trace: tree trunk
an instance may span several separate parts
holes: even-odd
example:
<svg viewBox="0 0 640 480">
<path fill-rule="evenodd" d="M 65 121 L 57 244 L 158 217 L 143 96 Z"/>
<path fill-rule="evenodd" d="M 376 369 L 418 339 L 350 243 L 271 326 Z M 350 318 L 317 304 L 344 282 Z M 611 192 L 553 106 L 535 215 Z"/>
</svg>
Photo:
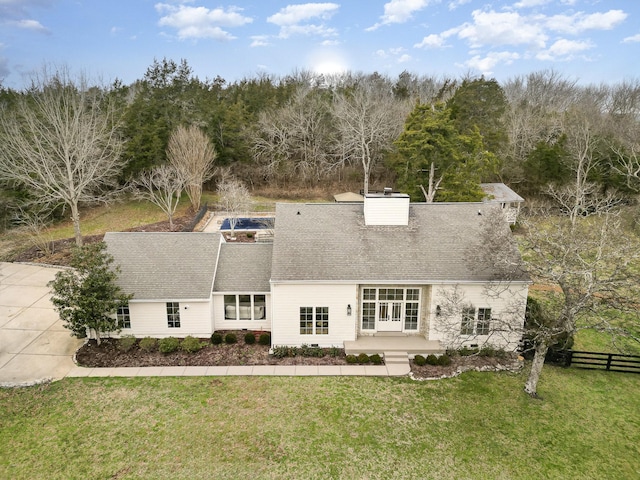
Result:
<svg viewBox="0 0 640 480">
<path fill-rule="evenodd" d="M 537 386 L 542 369 L 544 365 L 545 358 L 549 347 L 547 343 L 543 341 L 537 344 L 535 350 L 535 354 L 533 359 L 530 373 L 525 385 L 524 389 L 526 393 L 533 397 L 537 397 Z"/>
<path fill-rule="evenodd" d="M 73 202 L 71 205 L 71 216 L 73 224 L 74 230 L 75 241 L 77 246 L 82 246 L 83 242 L 80 226 L 80 218 L 79 209 L 77 203 Z"/>
</svg>

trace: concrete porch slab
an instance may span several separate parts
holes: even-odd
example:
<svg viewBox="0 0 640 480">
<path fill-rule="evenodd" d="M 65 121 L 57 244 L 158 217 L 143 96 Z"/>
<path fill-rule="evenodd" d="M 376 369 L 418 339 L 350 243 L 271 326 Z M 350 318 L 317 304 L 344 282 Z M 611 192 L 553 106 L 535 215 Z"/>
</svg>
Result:
<svg viewBox="0 0 640 480">
<path fill-rule="evenodd" d="M 430 341 L 419 335 L 397 335 L 393 336 L 387 335 L 382 336 L 363 336 L 359 337 L 354 341 L 344 341 L 345 354 L 355 354 L 364 353 L 371 354 L 387 352 L 406 352 L 411 355 L 420 354 L 427 355 L 444 353 L 445 349 L 441 346 L 439 341 Z"/>
</svg>

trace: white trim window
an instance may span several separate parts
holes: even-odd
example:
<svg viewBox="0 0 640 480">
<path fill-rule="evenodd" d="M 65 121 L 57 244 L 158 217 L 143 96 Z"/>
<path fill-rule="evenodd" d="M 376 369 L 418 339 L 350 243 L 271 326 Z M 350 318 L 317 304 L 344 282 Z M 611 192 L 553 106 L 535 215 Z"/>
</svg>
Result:
<svg viewBox="0 0 640 480">
<path fill-rule="evenodd" d="M 180 307 L 179 302 L 166 302 L 167 319 L 169 328 L 180 328 L 181 324 L 180 323 Z"/>
<path fill-rule="evenodd" d="M 300 307 L 300 335 L 329 335 L 329 307 Z"/>
<path fill-rule="evenodd" d="M 492 317 L 491 308 L 477 308 L 477 318 L 476 315 L 476 309 L 472 306 L 462 308 L 461 335 L 489 335 L 491 319 Z"/>
<path fill-rule="evenodd" d="M 384 321 L 388 317 L 394 320 L 401 322 L 402 331 L 417 331 L 419 327 L 420 297 L 420 288 L 413 287 L 405 288 L 391 288 L 365 287 L 362 289 L 361 318 L 361 330 L 375 330 L 382 317 Z"/>
<path fill-rule="evenodd" d="M 266 320 L 266 295 L 262 294 L 228 294 L 224 296 L 224 320 L 230 320 L 249 321 Z"/>
<path fill-rule="evenodd" d="M 130 317 L 129 304 L 119 306 L 116 313 L 117 323 L 120 328 L 127 329 L 131 329 L 131 319 Z"/>
</svg>

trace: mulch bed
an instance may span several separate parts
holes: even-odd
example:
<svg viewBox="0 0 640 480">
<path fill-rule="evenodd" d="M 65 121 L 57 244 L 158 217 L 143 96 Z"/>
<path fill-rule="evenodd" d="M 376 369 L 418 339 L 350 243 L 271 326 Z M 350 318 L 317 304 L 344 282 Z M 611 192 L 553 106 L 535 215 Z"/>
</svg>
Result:
<svg viewBox="0 0 640 480">
<path fill-rule="evenodd" d="M 93 339 L 81 347 L 76 354 L 76 360 L 79 365 L 87 367 L 135 367 L 158 366 L 220 366 L 243 365 L 346 365 L 344 354 L 334 357 L 327 355 L 323 357 L 295 357 L 277 358 L 269 354 L 269 346 L 256 344 L 247 346 L 240 336 L 237 344 L 228 344 L 212 345 L 208 339 L 200 339 L 206 347 L 195 353 L 189 353 L 181 351 L 165 354 L 158 352 L 149 352 L 141 350 L 137 344 L 129 351 L 123 352 L 118 349 L 118 341 L 114 339 L 103 339 L 99 347 Z"/>
<path fill-rule="evenodd" d="M 494 357 L 488 357 L 476 355 L 465 356 L 455 355 L 451 357 L 451 365 L 447 366 L 434 366 L 430 365 L 418 366 L 411 360 L 411 374 L 412 378 L 420 380 L 427 379 L 436 379 L 453 377 L 467 371 L 517 371 L 522 368 L 523 362 L 518 359 L 518 354 L 508 354 L 506 358 L 502 359 Z"/>
</svg>

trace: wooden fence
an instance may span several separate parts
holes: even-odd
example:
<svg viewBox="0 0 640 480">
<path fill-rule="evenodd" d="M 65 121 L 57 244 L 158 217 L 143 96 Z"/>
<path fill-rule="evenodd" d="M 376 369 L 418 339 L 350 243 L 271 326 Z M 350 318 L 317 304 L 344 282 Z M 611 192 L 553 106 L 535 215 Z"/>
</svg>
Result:
<svg viewBox="0 0 640 480">
<path fill-rule="evenodd" d="M 610 353 L 605 353 L 581 351 L 568 350 L 563 353 L 565 353 L 565 360 L 564 364 L 568 367 L 573 366 L 577 368 L 613 371 L 631 373 L 640 373 L 640 355 L 626 355 Z"/>
</svg>

